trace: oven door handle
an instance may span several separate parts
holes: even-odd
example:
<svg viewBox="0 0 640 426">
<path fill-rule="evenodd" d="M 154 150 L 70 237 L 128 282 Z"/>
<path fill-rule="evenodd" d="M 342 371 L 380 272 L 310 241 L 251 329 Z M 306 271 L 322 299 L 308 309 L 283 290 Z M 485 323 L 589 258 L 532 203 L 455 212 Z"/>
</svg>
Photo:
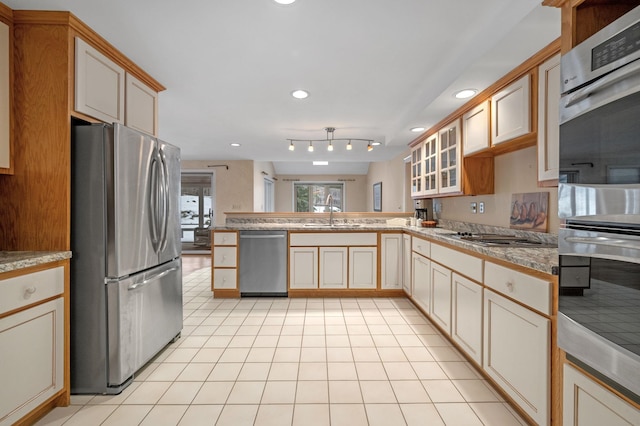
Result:
<svg viewBox="0 0 640 426">
<path fill-rule="evenodd" d="M 567 243 L 582 244 L 589 244 L 609 246 L 623 248 L 627 248 L 636 250 L 640 250 L 640 243 L 637 239 L 617 238 L 612 238 L 599 236 L 595 237 L 579 237 L 570 236 L 563 238 Z"/>
<path fill-rule="evenodd" d="M 591 96 L 625 79 L 634 74 L 640 72 L 640 61 L 636 61 L 626 66 L 625 66 L 598 80 L 594 83 L 576 91 L 566 97 L 565 108 L 567 108 L 578 103 Z"/>
</svg>

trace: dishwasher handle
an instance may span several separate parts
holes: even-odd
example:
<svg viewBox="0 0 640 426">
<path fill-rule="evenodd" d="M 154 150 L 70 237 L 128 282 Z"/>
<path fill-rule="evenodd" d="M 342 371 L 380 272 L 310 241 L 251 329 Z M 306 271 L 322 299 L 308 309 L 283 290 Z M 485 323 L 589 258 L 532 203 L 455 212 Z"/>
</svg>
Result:
<svg viewBox="0 0 640 426">
<path fill-rule="evenodd" d="M 276 235 L 244 235 L 240 234 L 240 239 L 280 239 L 285 238 L 285 235 L 280 234 Z"/>
</svg>

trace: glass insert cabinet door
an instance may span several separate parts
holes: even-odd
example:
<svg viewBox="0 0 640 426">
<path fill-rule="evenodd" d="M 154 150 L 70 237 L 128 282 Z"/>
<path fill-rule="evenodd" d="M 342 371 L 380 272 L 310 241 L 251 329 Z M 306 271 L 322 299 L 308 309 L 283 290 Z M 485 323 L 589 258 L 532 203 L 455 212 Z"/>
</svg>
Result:
<svg viewBox="0 0 640 426">
<path fill-rule="evenodd" d="M 460 120 L 456 121 L 445 127 L 439 131 L 440 151 L 440 172 L 439 193 L 444 193 L 457 192 L 461 191 L 460 176 L 461 151 L 460 148 Z"/>
<path fill-rule="evenodd" d="M 424 145 L 425 144 L 421 143 L 412 149 L 411 156 L 411 192 L 412 196 L 422 195 L 424 190 L 424 184 L 423 161 Z"/>
<path fill-rule="evenodd" d="M 425 188 L 424 195 L 436 194 L 438 190 L 437 178 L 438 174 L 437 168 L 438 154 L 438 132 L 427 139 L 424 143 L 425 161 L 424 160 L 425 179 Z"/>
</svg>

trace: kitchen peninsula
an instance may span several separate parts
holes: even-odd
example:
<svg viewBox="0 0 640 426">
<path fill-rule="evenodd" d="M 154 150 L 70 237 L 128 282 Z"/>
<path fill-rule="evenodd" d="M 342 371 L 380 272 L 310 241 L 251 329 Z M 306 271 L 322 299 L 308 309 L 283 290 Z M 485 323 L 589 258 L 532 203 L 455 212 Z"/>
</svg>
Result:
<svg viewBox="0 0 640 426">
<path fill-rule="evenodd" d="M 212 232 L 212 289 L 215 297 L 240 297 L 238 274 L 239 230 L 288 230 L 288 297 L 407 297 L 432 321 L 449 340 L 527 416 L 536 424 L 549 424 L 557 407 L 552 406 L 558 391 L 556 349 L 554 336 L 557 308 L 557 278 L 554 274 L 558 263 L 557 248 L 549 247 L 557 243 L 557 235 L 530 232 L 440 219 L 436 228 L 409 226 L 407 215 L 367 213 L 337 213 L 330 219 L 329 214 L 228 213 L 225 227 L 216 227 Z M 535 248 L 491 246 L 460 237 L 459 232 L 477 234 L 514 235 L 541 245 Z M 354 270 L 367 271 L 375 278 L 365 286 Z M 327 285 L 323 275 L 344 277 L 343 282 Z M 357 256 L 364 251 L 370 256 Z"/>
</svg>

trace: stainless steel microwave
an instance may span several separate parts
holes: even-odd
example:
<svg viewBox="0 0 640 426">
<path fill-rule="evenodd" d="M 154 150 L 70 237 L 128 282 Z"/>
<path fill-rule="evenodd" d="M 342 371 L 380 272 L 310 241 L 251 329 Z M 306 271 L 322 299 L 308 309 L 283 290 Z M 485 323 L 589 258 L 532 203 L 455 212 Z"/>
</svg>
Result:
<svg viewBox="0 0 640 426">
<path fill-rule="evenodd" d="M 588 369 L 640 403 L 640 6 L 632 10 L 564 55 L 560 61 L 563 92 L 560 104 L 560 122 L 558 206 L 561 223 L 558 239 L 560 261 L 559 288 L 558 345 L 570 359 Z"/>
</svg>

